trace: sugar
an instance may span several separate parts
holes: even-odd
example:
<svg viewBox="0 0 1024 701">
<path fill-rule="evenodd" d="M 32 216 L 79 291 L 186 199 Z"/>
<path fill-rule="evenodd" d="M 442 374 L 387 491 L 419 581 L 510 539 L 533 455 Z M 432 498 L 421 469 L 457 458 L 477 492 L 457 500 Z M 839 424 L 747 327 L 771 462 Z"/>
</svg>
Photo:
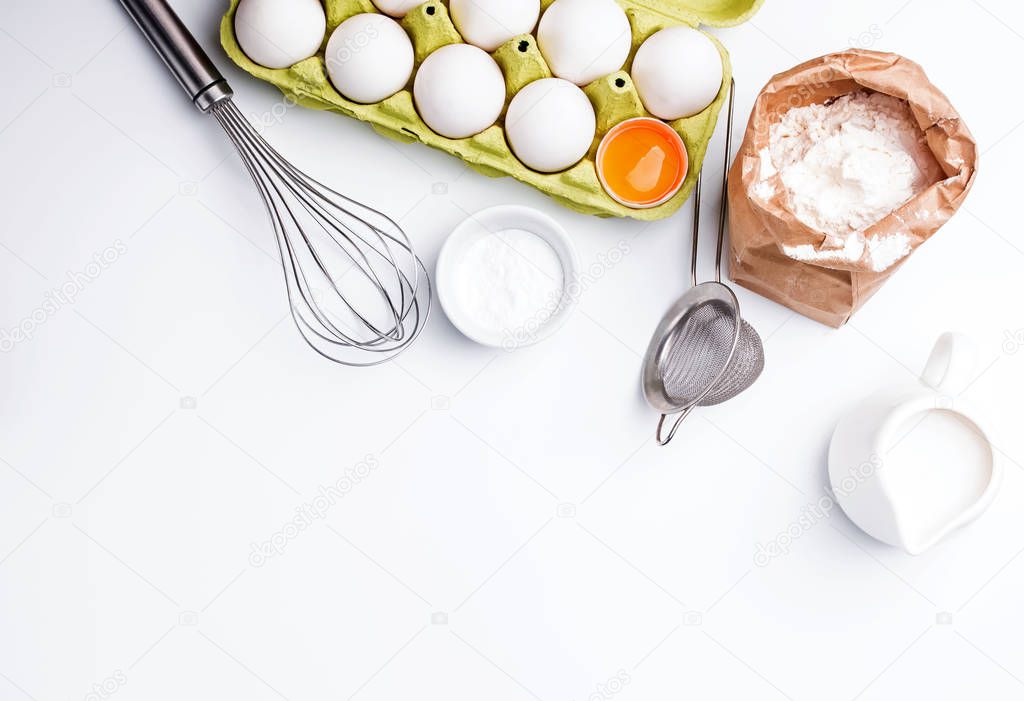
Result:
<svg viewBox="0 0 1024 701">
<path fill-rule="evenodd" d="M 560 255 L 545 240 L 529 231 L 510 229 L 482 236 L 468 248 L 457 269 L 454 289 L 459 298 L 459 303 L 476 325 L 494 332 L 508 334 L 525 328 L 539 326 L 548 320 L 561 302 L 565 283 Z"/>
</svg>

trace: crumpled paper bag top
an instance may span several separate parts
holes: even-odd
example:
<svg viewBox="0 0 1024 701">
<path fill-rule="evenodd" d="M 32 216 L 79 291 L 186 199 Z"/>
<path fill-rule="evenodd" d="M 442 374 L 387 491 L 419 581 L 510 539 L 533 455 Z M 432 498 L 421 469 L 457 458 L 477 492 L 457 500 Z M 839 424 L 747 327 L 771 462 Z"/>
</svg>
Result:
<svg viewBox="0 0 1024 701">
<path fill-rule="evenodd" d="M 774 77 L 757 98 L 735 167 L 739 168 L 742 190 L 750 200 L 751 211 L 777 243 L 782 254 L 794 260 L 838 270 L 879 273 L 898 263 L 930 237 L 955 213 L 974 182 L 977 160 L 977 145 L 950 100 L 929 81 L 920 65 L 898 55 L 867 50 L 853 49 L 814 59 Z M 853 261 L 843 243 L 809 227 L 795 217 L 779 175 L 773 176 L 775 188 L 765 188 L 771 193 L 767 198 L 760 196 L 755 188 L 761 172 L 761 151 L 769 145 L 770 129 L 790 109 L 823 102 L 864 88 L 906 100 L 945 178 L 923 191 L 862 233 L 864 238 L 861 256 Z M 906 237 L 907 252 L 899 259 L 880 268 L 871 251 L 893 236 Z"/>
</svg>

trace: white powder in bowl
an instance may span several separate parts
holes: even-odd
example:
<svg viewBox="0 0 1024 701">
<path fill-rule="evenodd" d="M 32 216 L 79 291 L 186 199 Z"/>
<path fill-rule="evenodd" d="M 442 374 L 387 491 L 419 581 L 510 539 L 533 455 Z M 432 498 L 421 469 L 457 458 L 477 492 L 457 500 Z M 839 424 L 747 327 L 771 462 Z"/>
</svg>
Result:
<svg viewBox="0 0 1024 701">
<path fill-rule="evenodd" d="M 760 153 L 762 168 L 753 194 L 766 200 L 776 193 L 769 179 L 778 175 L 790 198 L 793 214 L 804 224 L 826 235 L 825 250 L 816 250 L 812 245 L 787 248 L 785 253 L 800 260 L 859 260 L 866 251 L 875 270 L 884 270 L 910 252 L 910 237 L 901 233 L 883 240 L 867 241 L 863 232 L 941 178 L 942 173 L 906 101 L 882 93 L 858 92 L 840 97 L 826 105 L 813 105 L 791 109 L 770 130 L 769 146 Z"/>
<path fill-rule="evenodd" d="M 453 288 L 459 304 L 474 323 L 487 330 L 505 335 L 545 324 L 560 306 L 564 290 L 564 273 L 560 257 L 548 242 L 532 232 L 518 229 L 510 229 L 496 233 L 483 235 L 468 247 L 456 267 Z"/>
</svg>

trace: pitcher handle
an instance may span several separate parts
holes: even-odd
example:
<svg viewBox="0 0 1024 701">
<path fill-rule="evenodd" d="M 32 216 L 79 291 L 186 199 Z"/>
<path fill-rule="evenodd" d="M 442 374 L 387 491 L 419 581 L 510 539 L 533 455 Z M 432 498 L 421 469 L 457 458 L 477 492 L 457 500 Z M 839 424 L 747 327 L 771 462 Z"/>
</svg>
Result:
<svg viewBox="0 0 1024 701">
<path fill-rule="evenodd" d="M 920 379 L 924 384 L 941 393 L 950 396 L 958 396 L 973 382 L 978 363 L 978 349 L 974 341 L 966 333 L 948 332 L 940 336 L 933 349 Z"/>
</svg>

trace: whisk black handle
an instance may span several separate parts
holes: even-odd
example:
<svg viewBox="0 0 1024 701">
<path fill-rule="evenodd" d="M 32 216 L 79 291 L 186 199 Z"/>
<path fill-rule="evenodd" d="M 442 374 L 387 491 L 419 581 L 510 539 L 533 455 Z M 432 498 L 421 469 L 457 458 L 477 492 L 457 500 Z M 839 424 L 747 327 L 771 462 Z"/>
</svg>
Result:
<svg viewBox="0 0 1024 701">
<path fill-rule="evenodd" d="M 119 0 L 194 103 L 201 111 L 206 112 L 216 103 L 231 97 L 233 93 L 226 81 L 192 34 L 165 0 Z"/>
</svg>

